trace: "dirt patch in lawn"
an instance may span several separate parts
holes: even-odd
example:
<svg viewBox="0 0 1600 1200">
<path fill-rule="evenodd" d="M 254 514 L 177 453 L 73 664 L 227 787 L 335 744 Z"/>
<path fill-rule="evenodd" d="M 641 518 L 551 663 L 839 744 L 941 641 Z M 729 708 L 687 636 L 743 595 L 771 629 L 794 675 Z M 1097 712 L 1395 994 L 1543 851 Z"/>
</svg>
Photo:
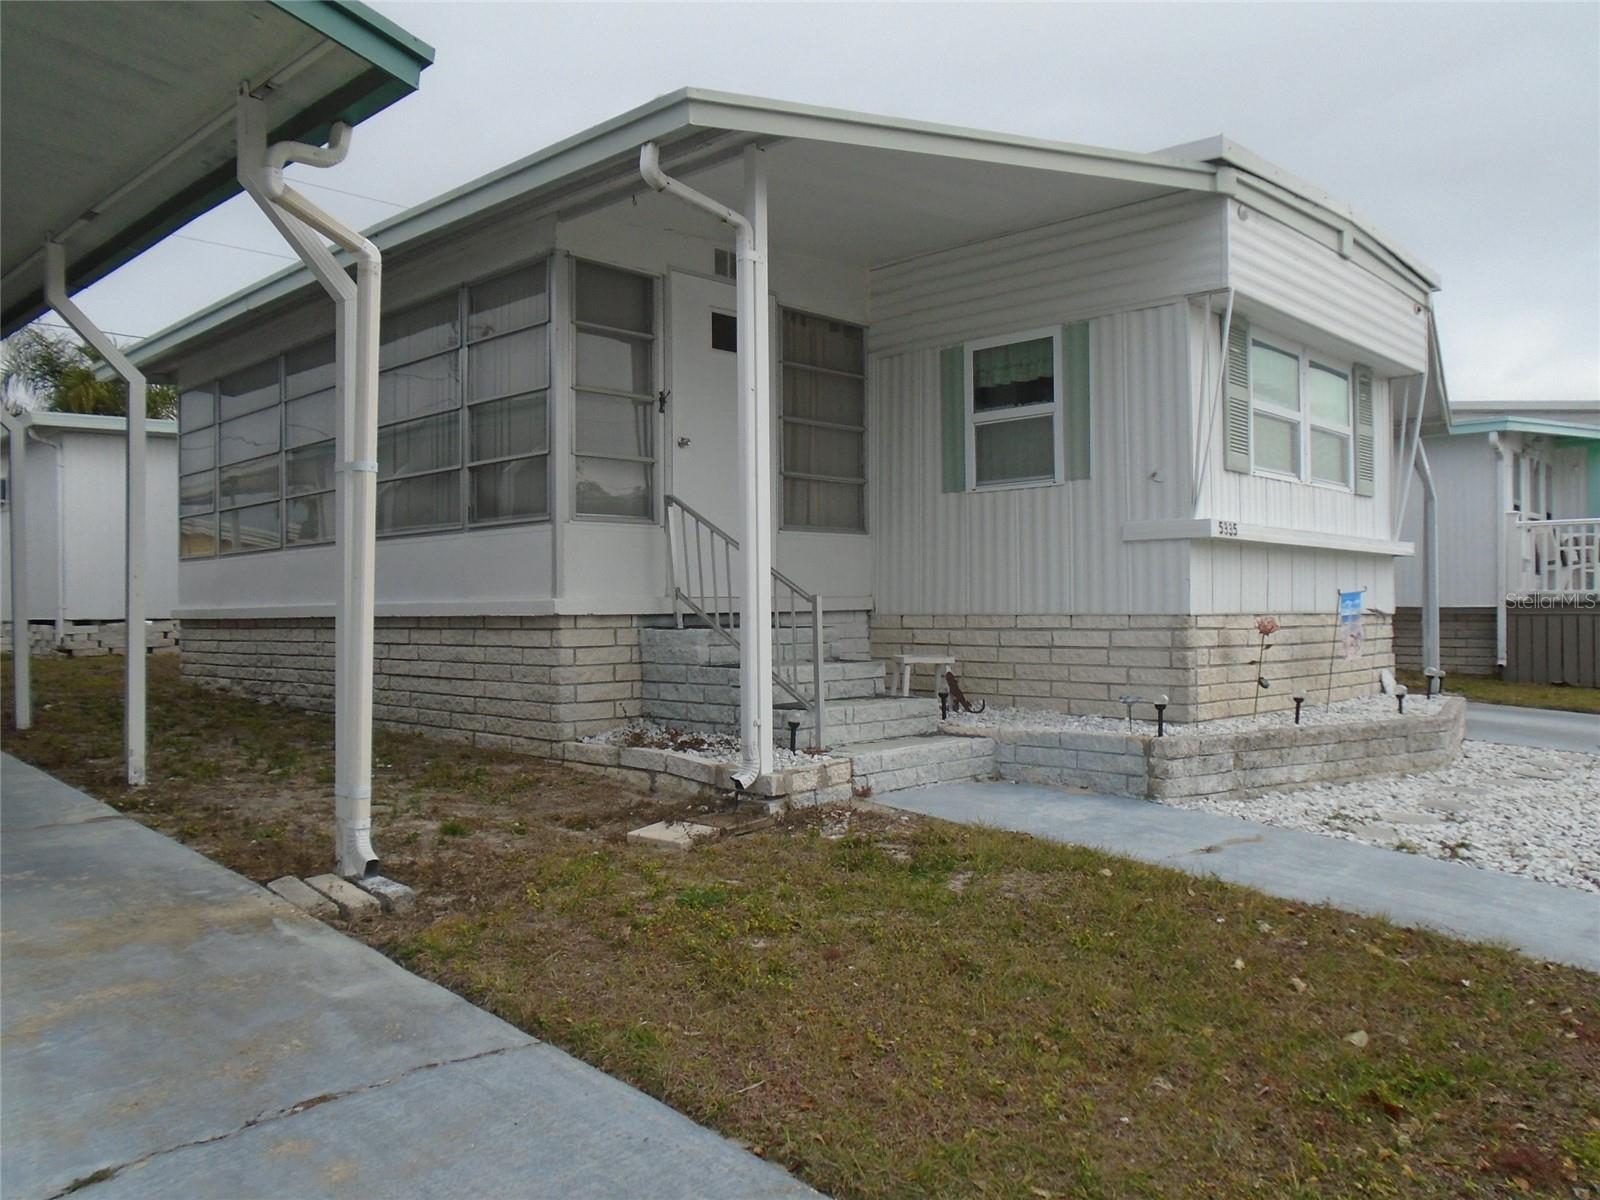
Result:
<svg viewBox="0 0 1600 1200">
<path fill-rule="evenodd" d="M 1069 847 L 878 810 L 815 809 L 764 831 L 675 855 L 625 845 L 624 830 L 690 808 L 533 760 L 408 736 L 378 735 L 376 839 L 388 872 L 420 889 L 417 911 L 349 929 L 399 961 L 730 1135 L 838 1197 L 1404 1196 L 1600 1195 L 1600 977 Z M 151 662 L 151 786 L 135 795 L 119 784 L 119 662 L 96 659 L 38 663 L 38 729 L 7 738 L 7 748 L 258 880 L 328 868 L 330 719 L 201 693 L 181 683 L 170 659 Z"/>
</svg>

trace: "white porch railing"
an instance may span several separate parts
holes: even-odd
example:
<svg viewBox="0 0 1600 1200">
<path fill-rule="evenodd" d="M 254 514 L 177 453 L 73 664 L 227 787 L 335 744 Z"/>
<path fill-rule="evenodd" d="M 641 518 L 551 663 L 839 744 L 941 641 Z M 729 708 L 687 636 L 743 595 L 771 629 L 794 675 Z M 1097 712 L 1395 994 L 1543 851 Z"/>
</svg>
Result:
<svg viewBox="0 0 1600 1200">
<path fill-rule="evenodd" d="M 738 610 L 733 573 L 739 541 L 676 497 L 666 496 L 669 581 L 677 624 L 682 627 L 685 608 L 694 613 L 728 642 L 740 645 L 736 622 Z M 815 746 L 827 746 L 824 680 L 824 624 L 822 600 L 773 568 L 773 682 L 811 714 Z"/>
<path fill-rule="evenodd" d="M 1525 518 L 1513 513 L 1507 515 L 1507 591 L 1566 597 L 1596 594 L 1600 589 L 1600 519 L 1590 518 L 1545 520 Z"/>
</svg>

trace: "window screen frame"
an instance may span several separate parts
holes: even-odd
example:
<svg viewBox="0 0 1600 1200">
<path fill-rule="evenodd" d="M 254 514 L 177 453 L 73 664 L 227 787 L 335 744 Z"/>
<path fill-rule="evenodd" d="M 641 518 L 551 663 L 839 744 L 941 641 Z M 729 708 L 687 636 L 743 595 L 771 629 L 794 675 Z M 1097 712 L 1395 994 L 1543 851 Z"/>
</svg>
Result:
<svg viewBox="0 0 1600 1200">
<path fill-rule="evenodd" d="M 570 405 L 570 436 L 566 457 L 570 475 L 566 490 L 570 521 L 638 526 L 661 525 L 664 520 L 662 449 L 663 428 L 660 401 L 664 375 L 664 281 L 661 275 L 593 256 L 566 255 L 568 271 L 564 313 L 567 377 L 562 390 Z M 579 450 L 579 413 L 583 393 L 631 400 L 645 408 L 653 453 L 649 456 L 601 455 Z M 585 265 L 645 279 L 650 287 L 651 329 L 648 333 L 582 320 L 579 310 L 578 274 Z M 651 376 L 649 394 L 584 385 L 578 372 L 579 339 L 587 332 L 634 341 L 648 341 Z M 639 516 L 583 512 L 579 506 L 579 459 L 647 464 L 651 511 Z"/>
<path fill-rule="evenodd" d="M 869 535 L 871 530 L 870 498 L 868 485 L 870 456 L 867 373 L 870 351 L 868 325 L 793 306 L 779 304 L 773 328 L 777 331 L 775 360 L 777 376 L 774 391 L 777 402 L 777 506 L 780 532 L 813 533 L 858 536 Z M 784 352 L 783 320 L 786 313 L 852 328 L 860 332 L 862 344 L 862 370 L 859 374 L 788 360 Z M 859 434 L 861 441 L 860 479 L 792 471 L 787 466 L 785 427 L 790 424 Z M 787 371 L 792 368 L 814 374 L 856 380 L 860 382 L 862 424 L 858 426 L 787 415 Z M 859 486 L 861 494 L 860 506 L 862 519 L 860 528 L 791 523 L 787 508 L 785 482 L 791 478 L 807 481 Z"/>
<path fill-rule="evenodd" d="M 395 481 L 456 472 L 457 521 L 378 532 L 379 539 L 425 536 L 552 521 L 553 483 L 548 466 L 555 421 L 551 385 L 554 330 L 554 275 L 559 260 L 553 252 L 545 252 L 409 300 L 383 314 L 387 317 L 453 297 L 458 334 L 456 346 L 385 365 L 385 371 L 447 355 L 456 355 L 452 403 L 433 412 L 380 423 L 380 429 L 453 414 L 457 423 L 458 464 L 394 476 Z M 288 404 L 318 393 L 314 391 L 290 398 L 288 384 L 290 359 L 329 338 L 328 334 L 290 344 L 280 352 L 182 389 L 183 394 L 209 394 L 209 423 L 191 426 L 179 421 L 180 467 L 183 435 L 209 429 L 212 439 L 211 467 L 179 476 L 178 505 L 181 562 L 189 562 L 282 550 L 298 550 L 330 545 L 336 541 L 338 452 L 342 421 L 335 396 L 335 436 L 290 446 Z M 543 513 L 476 520 L 471 515 L 472 468 L 534 456 L 514 455 L 499 459 L 475 461 L 471 458 L 471 411 L 480 404 L 535 396 L 541 389 L 470 399 L 469 353 L 472 346 L 542 326 L 545 330 L 545 436 L 547 467 Z M 276 405 L 261 404 L 244 415 L 275 407 L 278 422 L 277 499 L 269 502 L 278 506 L 278 545 L 220 551 L 223 514 L 262 504 L 223 505 L 219 484 L 222 468 L 220 379 L 265 367 L 274 363 L 278 379 Z M 544 319 L 473 339 L 469 326 L 471 290 L 543 264 Z M 336 472 L 332 488 L 288 494 L 288 455 L 332 442 Z M 327 537 L 290 541 L 288 528 L 289 502 L 317 500 L 335 509 Z M 212 549 L 208 554 L 183 555 L 181 535 L 184 520 L 211 522 Z M 183 483 L 206 475 L 211 479 L 211 505 L 208 511 L 183 512 Z"/>
<path fill-rule="evenodd" d="M 1063 331 L 1059 325 L 970 340 L 963 344 L 963 382 L 965 413 L 966 492 L 988 492 L 1061 485 L 1066 481 L 1063 427 L 1065 373 Z M 1039 340 L 1050 339 L 1052 350 L 1052 399 L 1049 404 L 1028 405 L 984 413 L 975 410 L 975 356 L 978 351 Z M 979 427 L 1021 420 L 1038 419 L 1047 415 L 1052 419 L 1052 477 L 979 483 L 977 475 L 977 436 Z"/>
</svg>

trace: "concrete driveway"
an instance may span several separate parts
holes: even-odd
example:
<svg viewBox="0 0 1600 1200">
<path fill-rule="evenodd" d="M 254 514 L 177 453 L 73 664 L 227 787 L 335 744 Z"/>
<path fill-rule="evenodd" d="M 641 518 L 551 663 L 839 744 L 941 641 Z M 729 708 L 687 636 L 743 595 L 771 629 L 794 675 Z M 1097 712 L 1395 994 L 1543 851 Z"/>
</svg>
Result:
<svg viewBox="0 0 1600 1200">
<path fill-rule="evenodd" d="M 5 755 L 0 758 L 0 1137 L 0 1193 L 8 1200 L 46 1200 L 69 1191 L 84 1198 L 406 1197 L 792 1198 L 817 1196 L 788 1175 L 632 1088 L 536 1040 L 293 908 L 255 884 Z"/>
<path fill-rule="evenodd" d="M 1473 740 L 1600 754 L 1600 715 L 1489 704 L 1469 701 L 1467 705 L 1466 737 Z"/>
</svg>

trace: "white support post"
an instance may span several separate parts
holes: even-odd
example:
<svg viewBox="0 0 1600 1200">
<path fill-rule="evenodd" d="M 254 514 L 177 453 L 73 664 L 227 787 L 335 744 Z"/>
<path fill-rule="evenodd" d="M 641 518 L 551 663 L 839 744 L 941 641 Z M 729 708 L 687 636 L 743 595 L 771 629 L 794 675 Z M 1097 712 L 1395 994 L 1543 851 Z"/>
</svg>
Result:
<svg viewBox="0 0 1600 1200">
<path fill-rule="evenodd" d="M 339 403 L 337 498 L 341 578 L 335 618 L 335 842 L 339 873 L 355 879 L 374 872 L 379 864 L 371 843 L 371 742 L 373 673 L 378 353 L 382 260 L 375 245 L 340 223 L 284 183 L 281 169 L 292 160 L 328 167 L 342 160 L 348 148 L 349 126 L 337 126 L 328 149 L 283 142 L 267 148 L 261 103 L 242 90 L 237 107 L 237 170 L 240 183 L 335 301 L 337 382 Z M 332 239 L 357 260 L 354 283 L 321 237 Z"/>
<path fill-rule="evenodd" d="M 125 509 L 125 766 L 127 785 L 135 788 L 146 783 L 146 661 L 144 577 L 145 539 L 148 522 L 146 507 L 146 380 L 115 344 L 72 301 L 66 291 L 64 247 L 57 241 L 45 242 L 45 301 L 91 347 L 127 385 Z"/>
<path fill-rule="evenodd" d="M 1423 669 L 1428 672 L 1441 670 L 1439 587 L 1440 575 L 1437 497 L 1426 450 L 1418 444 L 1416 466 L 1423 487 L 1423 588 L 1421 622 Z"/>
<path fill-rule="evenodd" d="M 19 731 L 32 728 L 31 679 L 31 644 L 29 634 L 28 581 L 26 524 L 27 518 L 26 454 L 27 418 L 1 411 L 0 418 L 8 434 L 9 448 L 10 513 L 9 518 L 9 583 L 12 621 L 14 728 Z"/>
<path fill-rule="evenodd" d="M 747 307 L 750 319 L 748 340 L 742 330 L 739 336 L 740 368 L 748 389 L 748 400 L 740 405 L 741 457 L 743 461 L 746 575 L 744 624 L 747 630 L 744 657 L 750 677 L 741 695 L 751 697 L 754 710 L 755 766 L 761 773 L 771 773 L 774 757 L 773 706 L 771 397 L 770 312 L 769 302 L 767 180 L 763 152 L 751 144 L 744 149 L 746 201 L 745 213 L 752 227 Z M 748 266 L 742 261 L 738 270 L 745 272 Z M 752 757 L 748 745 L 745 751 L 747 761 Z"/>
</svg>

